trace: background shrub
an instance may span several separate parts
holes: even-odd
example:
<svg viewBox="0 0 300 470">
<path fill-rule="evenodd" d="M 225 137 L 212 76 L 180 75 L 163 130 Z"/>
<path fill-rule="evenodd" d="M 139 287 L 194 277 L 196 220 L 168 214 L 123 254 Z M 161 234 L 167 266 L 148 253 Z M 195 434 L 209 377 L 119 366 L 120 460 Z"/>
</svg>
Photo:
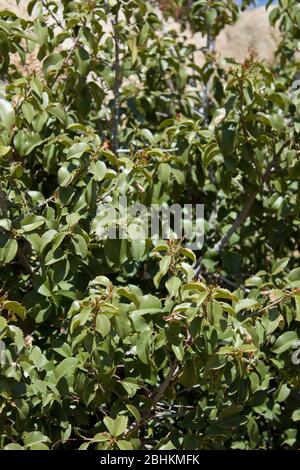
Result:
<svg viewBox="0 0 300 470">
<path fill-rule="evenodd" d="M 299 115 L 295 48 L 299 34 L 299 5 L 295 0 L 281 1 L 270 12 L 271 25 L 278 24 L 283 35 L 272 71 L 252 55 L 242 64 L 218 58 L 214 51 L 215 38 L 225 25 L 235 22 L 242 7 L 254 2 L 246 1 L 239 8 L 234 1 L 171 1 L 161 11 L 156 1 L 32 1 L 28 4 L 28 17 L 20 18 L 10 11 L 0 11 L 0 131 L 0 269 L 1 281 L 0 304 L 0 419 L 1 449 L 217 449 L 298 448 L 300 411 L 298 346 L 300 313 L 299 222 Z M 107 201 L 117 206 L 120 195 L 144 204 L 205 203 L 205 242 L 201 251 L 191 252 L 183 240 L 154 243 L 150 240 L 100 240 L 97 234 L 99 223 L 98 204 Z M 166 20 L 175 10 L 182 29 L 188 25 L 194 33 L 200 31 L 207 41 L 202 66 L 194 63 L 195 46 L 187 43 L 181 30 L 166 30 Z M 24 65 L 29 54 L 36 54 L 37 70 L 25 75 L 16 58 Z"/>
</svg>

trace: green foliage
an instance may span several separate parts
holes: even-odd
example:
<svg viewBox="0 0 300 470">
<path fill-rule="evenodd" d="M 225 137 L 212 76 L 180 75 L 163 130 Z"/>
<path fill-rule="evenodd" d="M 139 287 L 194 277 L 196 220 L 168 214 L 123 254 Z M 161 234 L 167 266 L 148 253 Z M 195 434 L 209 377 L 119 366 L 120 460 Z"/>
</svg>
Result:
<svg viewBox="0 0 300 470">
<path fill-rule="evenodd" d="M 291 87 L 297 62 L 291 54 L 291 65 L 271 70 L 252 56 L 242 64 L 217 59 L 211 50 L 205 52 L 204 66 L 194 65 L 195 45 L 187 44 L 176 30 L 165 31 L 164 19 L 155 2 L 135 0 L 43 2 L 32 0 L 28 6 L 29 19 L 19 18 L 9 10 L 0 12 L 0 71 L 3 82 L 0 91 L 0 277 L 0 447 L 4 449 L 260 449 L 299 448 L 300 379 L 297 346 L 300 336 L 299 199 L 299 92 Z M 206 238 L 202 253 L 189 251 L 182 240 L 99 239 L 103 215 L 96 208 L 107 199 L 116 208 L 120 196 L 127 196 L 131 203 L 151 204 L 204 202 Z M 214 39 L 223 27 L 236 21 L 240 10 L 234 1 L 197 1 L 188 9 L 185 1 L 169 2 L 181 11 L 181 23 Z M 284 35 L 278 54 L 284 65 L 288 41 L 297 41 L 299 30 L 296 2 L 280 2 L 270 13 L 273 25 L 278 21 Z M 34 52 L 41 69 L 23 74 L 22 66 Z"/>
</svg>

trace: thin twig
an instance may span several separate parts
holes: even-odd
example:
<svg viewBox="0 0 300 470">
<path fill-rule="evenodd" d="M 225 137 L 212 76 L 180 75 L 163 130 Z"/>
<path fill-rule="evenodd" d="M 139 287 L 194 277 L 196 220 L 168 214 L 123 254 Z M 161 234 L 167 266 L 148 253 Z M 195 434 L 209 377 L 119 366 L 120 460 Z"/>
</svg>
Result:
<svg viewBox="0 0 300 470">
<path fill-rule="evenodd" d="M 240 213 L 236 219 L 228 230 L 214 246 L 214 250 L 219 254 L 227 244 L 232 235 L 235 233 L 246 219 L 259 192 L 260 188 L 259 187 L 250 194 L 243 207 Z M 270 179 L 273 170 L 279 162 L 281 154 L 288 144 L 289 140 L 282 145 L 272 160 L 269 164 L 265 172 L 262 177 L 262 185 Z M 195 277 L 198 277 L 201 269 L 201 256 L 196 262 L 194 266 L 194 273 Z"/>
<path fill-rule="evenodd" d="M 44 201 L 38 204 L 34 207 L 26 212 L 24 215 L 24 216 L 33 214 L 37 211 L 48 205 L 50 202 L 54 202 L 55 200 L 55 195 L 52 195 Z"/>
<path fill-rule="evenodd" d="M 169 373 L 167 375 L 165 379 L 160 386 L 156 394 L 154 395 L 153 400 L 153 406 L 156 406 L 164 394 L 169 385 L 171 381 L 173 381 L 177 374 L 179 370 L 177 364 L 171 364 Z"/>
<path fill-rule="evenodd" d="M 243 207 L 240 213 L 236 219 L 228 230 L 214 246 L 214 250 L 219 254 L 227 244 L 232 235 L 235 233 L 246 219 L 259 192 L 260 188 L 259 187 L 250 194 Z M 268 181 L 271 175 L 273 170 L 278 163 L 281 155 L 283 151 L 286 147 L 289 142 L 290 141 L 286 141 L 280 148 L 272 160 L 269 164 L 265 172 L 262 177 L 262 184 Z M 194 273 L 196 277 L 199 275 L 201 267 L 201 258 L 199 258 L 195 264 L 194 269 L 195 267 Z"/>
<path fill-rule="evenodd" d="M 47 10 L 48 13 L 52 18 L 55 22 L 58 27 L 60 27 L 63 31 L 64 27 L 64 26 L 60 20 L 55 16 L 50 7 L 44 0 L 42 2 L 43 7 Z"/>
<path fill-rule="evenodd" d="M 0 183 L 0 209 L 3 217 L 6 218 L 7 214 L 7 203 L 5 195 L 3 190 L 1 180 Z"/>
<path fill-rule="evenodd" d="M 159 148 L 155 147 L 155 150 L 159 150 L 165 152 L 172 153 L 178 151 L 178 147 L 172 148 Z M 124 149 L 120 148 L 116 150 L 116 153 L 130 153 L 131 151 L 131 149 Z"/>
<path fill-rule="evenodd" d="M 203 110 L 204 122 L 207 126 L 208 125 L 209 115 L 209 101 L 210 85 L 210 81 L 208 78 L 207 80 L 204 87 L 203 100 Z M 206 54 L 211 54 L 214 52 L 215 48 L 215 42 L 211 34 L 211 27 L 209 26 L 207 27 L 206 42 L 206 51 L 205 49 Z"/>
<path fill-rule="evenodd" d="M 133 433 L 148 420 L 151 418 L 153 409 L 155 409 L 159 401 L 160 401 L 171 382 L 172 382 L 176 379 L 180 372 L 180 369 L 176 363 L 170 363 L 170 369 L 167 375 L 154 394 L 152 400 L 152 404 L 151 408 L 147 411 L 141 419 L 134 422 L 127 431 L 126 436 Z M 155 414 L 154 418 L 157 416 Z"/>
<path fill-rule="evenodd" d="M 235 221 L 234 221 L 232 225 L 223 237 L 219 241 L 215 246 L 214 249 L 219 253 L 227 244 L 232 235 L 235 233 L 240 226 L 246 219 L 253 204 L 259 192 L 259 187 L 251 193 L 246 201 L 242 210 Z M 289 141 L 288 141 L 283 144 L 279 150 L 275 155 L 273 159 L 269 164 L 262 178 L 262 184 L 267 181 L 268 181 L 271 175 L 273 170 L 279 162 L 280 156 L 282 152 L 286 147 Z"/>
<path fill-rule="evenodd" d="M 111 124 L 112 138 L 112 148 L 115 153 L 118 148 L 118 133 L 120 114 L 120 105 L 119 100 L 121 81 L 120 55 L 120 49 L 118 29 L 119 15 L 119 10 L 118 8 L 113 21 L 114 40 L 115 48 L 115 58 L 114 69 L 115 73 L 114 88 L 114 104 L 112 112 L 112 120 Z"/>
<path fill-rule="evenodd" d="M 241 212 L 240 213 L 227 232 L 223 236 L 215 246 L 214 248 L 217 253 L 219 253 L 227 244 L 232 235 L 234 234 L 247 217 L 250 210 L 256 198 L 258 191 L 259 190 L 254 190 L 249 196 L 249 197 L 245 203 L 243 208 Z"/>
<path fill-rule="evenodd" d="M 74 38 L 74 41 L 72 46 L 67 55 L 63 61 L 61 66 L 57 72 L 53 79 L 52 86 L 53 86 L 59 76 L 62 72 L 64 68 L 67 64 L 73 53 L 79 41 L 79 31 L 78 34 L 76 38 Z"/>
</svg>

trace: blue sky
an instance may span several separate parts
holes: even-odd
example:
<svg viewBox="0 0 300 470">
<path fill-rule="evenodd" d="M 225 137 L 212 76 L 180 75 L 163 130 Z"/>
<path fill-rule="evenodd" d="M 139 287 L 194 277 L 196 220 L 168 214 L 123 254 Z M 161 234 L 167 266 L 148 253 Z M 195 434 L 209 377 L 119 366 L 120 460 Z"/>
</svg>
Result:
<svg viewBox="0 0 300 470">
<path fill-rule="evenodd" d="M 256 0 L 256 6 L 260 6 L 265 5 L 267 0 Z M 237 0 L 237 3 L 241 3 L 241 1 L 239 0 Z"/>
</svg>

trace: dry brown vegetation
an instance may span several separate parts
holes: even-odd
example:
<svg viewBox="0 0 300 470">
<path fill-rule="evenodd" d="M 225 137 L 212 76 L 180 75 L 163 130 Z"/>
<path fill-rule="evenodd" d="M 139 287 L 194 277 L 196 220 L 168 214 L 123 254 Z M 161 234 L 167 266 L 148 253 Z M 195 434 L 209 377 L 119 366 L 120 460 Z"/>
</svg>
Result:
<svg viewBox="0 0 300 470">
<path fill-rule="evenodd" d="M 237 23 L 233 26 L 228 26 L 222 31 L 217 40 L 217 49 L 223 56 L 232 56 L 238 61 L 243 61 L 249 54 L 249 49 L 253 51 L 262 59 L 270 63 L 274 60 L 274 54 L 279 37 L 279 33 L 270 27 L 268 19 L 268 14 L 263 6 L 260 8 L 249 10 L 242 13 Z"/>
</svg>

